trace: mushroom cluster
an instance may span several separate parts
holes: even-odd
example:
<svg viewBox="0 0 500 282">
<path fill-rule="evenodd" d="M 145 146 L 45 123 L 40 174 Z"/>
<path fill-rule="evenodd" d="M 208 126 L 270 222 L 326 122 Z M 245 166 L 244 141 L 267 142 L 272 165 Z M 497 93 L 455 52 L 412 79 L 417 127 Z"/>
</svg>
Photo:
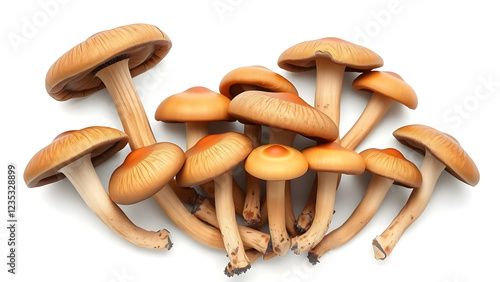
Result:
<svg viewBox="0 0 500 282">
<path fill-rule="evenodd" d="M 426 125 L 408 125 L 394 131 L 393 136 L 403 144 L 425 154 L 420 170 L 396 148 L 381 149 L 371 148 L 358 153 L 354 151 L 382 119 L 394 100 L 413 110 L 417 107 L 417 97 L 413 89 L 396 73 L 372 70 L 383 66 L 383 58 L 367 48 L 336 38 L 325 38 L 300 43 L 284 51 L 278 59 L 278 66 L 288 71 L 297 72 L 316 70 L 316 88 L 314 106 L 302 99 L 291 81 L 263 66 L 249 66 L 235 69 L 221 79 L 219 93 L 200 86 L 190 87 L 184 92 L 167 97 L 158 107 L 155 113 L 156 120 L 164 122 L 184 122 L 186 126 L 186 152 L 173 143 L 157 142 L 132 79 L 156 65 L 167 55 L 172 45 L 166 34 L 156 27 L 148 24 L 133 24 L 97 33 L 68 51 L 51 66 L 46 76 L 46 91 L 58 101 L 87 96 L 104 88 L 111 95 L 124 130 L 96 126 L 64 132 L 31 159 L 23 173 L 27 187 L 39 187 L 67 177 L 92 211 L 119 236 L 140 247 L 155 249 L 170 249 L 172 245 L 168 230 L 147 231 L 131 222 L 119 206 L 133 204 L 152 197 L 171 220 L 193 239 L 211 248 L 225 249 L 229 259 L 224 273 L 229 276 L 244 274 L 261 255 L 265 259 L 286 255 L 290 249 L 297 254 L 307 252 L 310 263 L 316 264 L 325 253 L 349 241 L 367 225 L 381 204 L 390 187 L 395 184 L 413 189 L 404 207 L 387 229 L 372 241 L 375 258 L 384 259 L 391 253 L 407 228 L 424 212 L 440 174 L 445 170 L 465 183 L 475 187 L 480 178 L 477 167 L 455 138 Z M 336 192 L 341 183 L 342 174 L 358 175 L 370 171 L 373 176 L 360 203 L 349 218 L 339 227 L 328 233 L 334 210 Z M 339 136 L 342 85 L 345 71 L 362 73 L 352 82 L 353 89 L 372 92 L 372 96 L 358 120 L 344 136 Z M 315 171 L 317 176 L 306 205 L 300 215 L 294 216 L 291 180 L 303 176 L 308 170 Z M 130 153 L 111 176 L 107 190 L 93 169 L 129 143 Z M 209 121 L 237 121 L 244 124 L 244 132 L 210 133 Z M 311 139 L 317 143 L 300 151 L 293 146 L 296 133 Z M 232 173 L 235 166 L 246 169 L 246 183 L 240 186 Z M 261 131 L 266 126 L 271 134 L 268 140 L 263 140 Z M 259 230 L 264 224 L 269 224 L 269 234 Z M 242 217 L 247 226 L 238 224 L 237 216 Z M 260 190 L 265 181 L 266 189 Z"/>
</svg>

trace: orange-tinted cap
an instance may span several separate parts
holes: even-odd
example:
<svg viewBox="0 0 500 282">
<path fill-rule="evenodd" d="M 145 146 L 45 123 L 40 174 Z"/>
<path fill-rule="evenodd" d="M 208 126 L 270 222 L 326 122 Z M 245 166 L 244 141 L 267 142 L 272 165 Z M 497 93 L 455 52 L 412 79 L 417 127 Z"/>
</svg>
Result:
<svg viewBox="0 0 500 282">
<path fill-rule="evenodd" d="M 363 158 L 353 150 L 347 149 L 334 142 L 330 142 L 307 148 L 301 151 L 309 163 L 309 168 L 312 170 L 328 172 L 335 172 L 345 174 L 350 174 L 354 175 L 363 173 L 365 169 L 365 164 Z"/>
</svg>

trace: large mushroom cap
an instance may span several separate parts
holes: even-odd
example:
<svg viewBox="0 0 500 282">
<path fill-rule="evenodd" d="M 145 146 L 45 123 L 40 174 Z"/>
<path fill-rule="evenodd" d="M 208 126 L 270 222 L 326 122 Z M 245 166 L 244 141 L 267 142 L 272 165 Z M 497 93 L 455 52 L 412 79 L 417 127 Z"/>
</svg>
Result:
<svg viewBox="0 0 500 282">
<path fill-rule="evenodd" d="M 308 163 L 300 151 L 288 146 L 273 144 L 268 144 L 256 148 L 250 153 L 245 162 L 245 168 L 247 172 L 257 178 L 265 180 L 290 180 L 299 177 L 307 172 L 308 168 Z"/>
<path fill-rule="evenodd" d="M 34 155 L 28 164 L 24 172 L 24 179 L 28 187 L 36 187 L 41 186 L 55 182 L 66 177 L 58 171 L 62 168 L 87 154 L 91 154 L 91 159 L 95 167 L 102 163 L 124 147 L 128 142 L 128 136 L 124 133 L 118 130 L 112 128 L 95 126 L 86 128 L 80 130 L 68 131 L 58 136 L 47 146 Z"/>
<path fill-rule="evenodd" d="M 117 168 L 113 173 L 110 179 L 109 186 L 109 194 L 112 200 L 119 204 L 133 204 L 144 200 L 152 196 L 162 189 L 177 173 L 181 168 L 185 159 L 184 153 L 181 148 L 171 143 L 161 142 L 134 150 L 128 155 L 122 165 Z"/>
<path fill-rule="evenodd" d="M 245 91 L 252 90 L 256 90 L 270 92 L 284 92 L 298 95 L 297 89 L 295 87 L 291 82 L 284 77 L 262 66 L 249 66 L 237 68 L 231 71 L 224 76 L 220 83 L 219 88 L 220 93 L 231 99 Z"/>
<path fill-rule="evenodd" d="M 338 173 L 355 175 L 363 173 L 365 169 L 365 164 L 363 158 L 353 150 L 345 148 L 334 142 L 329 142 L 323 144 L 306 148 L 302 152 L 309 164 L 309 168 L 312 170 L 328 172 L 336 172 Z"/>
<path fill-rule="evenodd" d="M 316 40 L 308 41 L 297 44 L 289 48 L 282 53 L 278 60 L 278 65 L 283 69 L 294 72 L 300 72 L 315 69 L 317 57 L 328 57 L 335 63 L 346 66 L 346 71 L 365 71 L 383 66 L 383 59 L 378 55 L 369 49 L 349 42 L 338 38 L 329 37 Z"/>
<path fill-rule="evenodd" d="M 128 58 L 131 75 L 133 77 L 146 71 L 161 61 L 169 51 L 172 45 L 170 39 L 159 29 L 153 25 L 143 24 L 132 24 L 97 33 L 68 51 L 53 64 L 46 75 L 46 90 L 56 100 L 63 101 L 73 98 L 87 96 L 105 87 L 101 80 L 94 75 L 99 69 L 116 60 Z"/>
<path fill-rule="evenodd" d="M 474 187 L 479 181 L 480 177 L 479 172 L 475 164 L 468 154 L 464 150 L 455 138 L 447 134 L 430 127 L 423 125 L 407 125 L 396 130 L 392 133 L 396 139 L 402 143 L 417 150 L 423 154 L 427 151 L 441 161 L 446 166 L 446 170 L 458 179 Z"/>
<path fill-rule="evenodd" d="M 235 119 L 229 115 L 228 110 L 230 99 L 225 96 L 206 88 L 197 86 L 199 87 L 193 87 L 175 95 L 172 95 L 165 99 L 158 107 L 155 114 L 155 119 L 159 121 L 170 122 L 188 122 L 211 121 L 232 121 Z"/>
<path fill-rule="evenodd" d="M 185 152 L 186 160 L 184 165 L 177 175 L 176 179 L 178 184 L 185 187 L 205 183 L 221 175 L 230 170 L 246 158 L 253 148 L 253 144 L 249 137 L 242 134 L 234 132 L 210 135 L 199 140 L 197 144 Z"/>
<path fill-rule="evenodd" d="M 412 87 L 408 84 L 396 73 L 385 71 L 371 71 L 362 74 L 355 79 L 352 84 L 354 89 L 359 90 L 366 90 L 378 93 L 398 102 L 412 109 L 416 108 L 418 104 L 418 100 L 415 92 Z"/>
<path fill-rule="evenodd" d="M 302 99 L 296 95 L 288 93 L 277 93 L 257 91 L 247 91 L 233 98 L 230 104 L 229 109 L 229 113 L 243 123 L 258 124 L 291 131 L 316 139 L 335 140 L 338 136 L 338 129 L 334 122 L 325 114 L 309 105 Z"/>
<path fill-rule="evenodd" d="M 422 177 L 420 171 L 413 163 L 409 161 L 397 150 L 392 148 L 384 149 L 380 149 L 370 148 L 359 153 L 365 161 L 366 170 L 378 175 L 394 180 L 395 184 L 396 184 L 411 188 L 417 188 L 421 186 L 422 182 Z"/>
</svg>

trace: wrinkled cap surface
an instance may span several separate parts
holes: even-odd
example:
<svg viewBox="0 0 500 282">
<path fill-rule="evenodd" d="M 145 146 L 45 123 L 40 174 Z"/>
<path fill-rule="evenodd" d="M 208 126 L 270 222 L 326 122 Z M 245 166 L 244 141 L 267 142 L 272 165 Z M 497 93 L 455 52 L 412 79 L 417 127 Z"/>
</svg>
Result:
<svg viewBox="0 0 500 282">
<path fill-rule="evenodd" d="M 328 172 L 336 172 L 338 173 L 355 175 L 363 173 L 365 169 L 365 164 L 363 158 L 353 150 L 345 148 L 334 142 L 329 142 L 319 145 L 305 148 L 302 152 L 309 164 L 309 168 L 312 170 Z"/>
<path fill-rule="evenodd" d="M 411 109 L 415 109 L 419 103 L 415 92 L 412 87 L 408 84 L 396 73 L 385 71 L 371 71 L 362 74 L 355 79 L 352 84 L 354 89 L 359 90 L 372 91 L 380 94 L 404 105 Z"/>
<path fill-rule="evenodd" d="M 446 166 L 446 170 L 458 179 L 474 187 L 479 182 L 480 176 L 478 169 L 474 162 L 461 146 L 457 140 L 450 135 L 428 126 L 422 125 L 408 125 L 398 129 L 393 132 L 394 137 L 403 144 L 413 148 L 422 153 L 429 152 L 438 159 Z"/>
<path fill-rule="evenodd" d="M 132 24 L 100 32 L 90 37 L 67 52 L 56 61 L 47 72 L 45 84 L 47 92 L 56 100 L 63 101 L 73 98 L 87 96 L 105 87 L 101 80 L 95 76 L 97 70 L 104 64 L 118 58 L 122 59 L 128 58 L 131 77 L 141 74 L 157 64 L 166 56 L 172 45 L 170 39 L 159 29 L 153 25 L 143 24 Z"/>
<path fill-rule="evenodd" d="M 231 71 L 224 76 L 220 83 L 219 88 L 220 93 L 231 99 L 243 92 L 251 90 L 256 90 L 270 92 L 284 92 L 298 95 L 297 89 L 295 87 L 291 82 L 284 77 L 262 66 L 249 66 L 237 68 Z"/>
<path fill-rule="evenodd" d="M 421 186 L 422 182 L 422 177 L 420 171 L 413 163 L 409 161 L 397 150 L 392 148 L 382 149 L 370 148 L 359 153 L 363 157 L 366 166 L 366 170 L 378 175 L 394 180 L 394 183 L 400 185 L 411 188 L 417 188 Z"/>
<path fill-rule="evenodd" d="M 86 128 L 80 130 L 68 131 L 57 136 L 49 145 L 37 152 L 29 162 L 24 172 L 24 179 L 28 187 L 37 187 L 52 183 L 65 178 L 63 174 L 59 172 L 60 169 L 88 154 L 91 154 L 92 163 L 96 166 L 102 163 L 128 144 L 128 136 L 124 133 L 118 130 L 112 128 L 95 126 Z"/>
<path fill-rule="evenodd" d="M 307 172 L 308 168 L 308 164 L 305 158 L 300 151 L 288 146 L 273 144 L 258 146 L 250 153 L 245 162 L 245 168 L 247 172 L 257 178 L 265 180 L 290 180 L 301 176 Z"/>
<path fill-rule="evenodd" d="M 117 168 L 113 173 L 110 179 L 109 186 L 109 194 L 112 200 L 119 204 L 133 204 L 144 200 L 152 196 L 162 189 L 177 173 L 181 168 L 185 159 L 184 153 L 181 148 L 171 143 L 161 142 L 148 146 L 139 148 L 129 153 L 122 165 Z"/>
<path fill-rule="evenodd" d="M 278 65 L 282 68 L 289 71 L 296 72 L 308 71 L 316 68 L 316 57 L 324 57 L 328 58 L 333 62 L 337 64 L 346 66 L 346 71 L 366 71 L 383 66 L 383 59 L 378 55 L 366 47 L 360 46 L 338 38 L 328 37 L 321 39 L 303 42 L 290 47 L 281 54 L 278 60 Z"/>
</svg>

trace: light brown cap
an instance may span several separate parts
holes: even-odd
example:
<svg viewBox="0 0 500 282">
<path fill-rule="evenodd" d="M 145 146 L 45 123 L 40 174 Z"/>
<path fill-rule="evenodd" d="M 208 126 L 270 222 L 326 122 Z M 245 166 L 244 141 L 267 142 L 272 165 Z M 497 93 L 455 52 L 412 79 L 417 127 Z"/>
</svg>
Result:
<svg viewBox="0 0 500 282">
<path fill-rule="evenodd" d="M 112 200 L 119 204 L 133 204 L 144 200 L 152 196 L 162 189 L 177 173 L 181 168 L 185 159 L 184 153 L 181 148 L 171 143 L 161 142 L 134 150 L 127 156 L 122 165 L 117 168 L 113 173 L 110 179 L 109 186 L 109 194 Z"/>
<path fill-rule="evenodd" d="M 334 122 L 325 114 L 311 106 L 298 96 L 290 93 L 277 93 L 258 91 L 247 91 L 233 98 L 230 104 L 229 109 L 229 113 L 241 122 L 249 124 L 258 124 L 291 131 L 295 132 L 314 139 L 335 140 L 338 136 L 338 129 Z"/>
<path fill-rule="evenodd" d="M 394 180 L 394 183 L 400 185 L 411 188 L 417 188 L 421 186 L 422 182 L 422 177 L 420 171 L 413 163 L 409 161 L 397 150 L 392 148 L 380 149 L 370 148 L 359 153 L 365 161 L 366 169 L 374 174 L 380 175 L 380 176 Z"/>
<path fill-rule="evenodd" d="M 101 80 L 95 76 L 96 72 L 106 66 L 123 59 L 128 58 L 130 71 L 132 77 L 139 75 L 159 63 L 168 53 L 172 45 L 170 39 L 159 29 L 153 25 L 143 24 L 132 24 L 97 33 L 68 51 L 53 64 L 46 75 L 46 90 L 56 100 L 63 101 L 74 98 L 87 96 L 105 87 Z"/>
<path fill-rule="evenodd" d="M 243 92 L 251 90 L 256 90 L 270 92 L 285 92 L 298 95 L 298 91 L 292 83 L 284 77 L 262 66 L 248 66 L 235 69 L 226 74 L 221 81 L 219 87 L 220 93 L 231 99 Z"/>
<path fill-rule="evenodd" d="M 308 164 L 305 158 L 300 151 L 288 146 L 273 144 L 258 146 L 250 153 L 245 162 L 245 168 L 247 172 L 257 178 L 265 180 L 290 180 L 301 176 L 307 172 L 308 168 Z"/>
<path fill-rule="evenodd" d="M 250 138 L 242 134 L 234 132 L 226 132 L 228 133 L 216 134 L 207 136 L 199 140 L 196 145 L 185 152 L 186 160 L 184 165 L 177 175 L 177 180 L 178 184 L 185 187 L 190 186 L 197 185 L 208 182 L 230 170 L 246 158 L 253 148 L 253 144 Z"/>
<path fill-rule="evenodd" d="M 383 59 L 375 53 L 367 48 L 360 46 L 338 38 L 329 37 L 316 40 L 308 41 L 297 44 L 289 48 L 282 53 L 278 60 L 278 65 L 283 69 L 294 72 L 299 72 L 311 70 L 316 68 L 316 57 L 327 57 L 337 64 L 346 66 L 346 71 L 365 71 L 383 66 Z"/>
<path fill-rule="evenodd" d="M 124 133 L 118 130 L 112 128 L 95 126 L 77 130 L 68 131 L 59 135 L 47 146 L 36 153 L 26 166 L 24 173 L 24 179 L 28 187 L 37 187 L 52 183 L 65 178 L 63 174 L 59 172 L 60 169 L 88 154 L 91 154 L 91 159 L 94 166 L 101 164 L 128 144 L 128 136 Z"/>
<path fill-rule="evenodd" d="M 215 92 L 207 88 L 198 86 L 190 88 L 180 93 L 170 96 L 163 101 L 158 107 L 155 114 L 155 119 L 159 121 L 168 122 L 189 122 L 212 121 L 234 121 L 233 117 L 229 115 L 228 110 L 230 99 L 225 96 Z"/>
<path fill-rule="evenodd" d="M 394 137 L 403 144 L 413 148 L 422 153 L 428 152 L 441 161 L 447 167 L 446 170 L 458 179 L 474 187 L 479 181 L 480 177 L 479 172 L 475 164 L 468 154 L 464 150 L 456 139 L 450 135 L 424 125 L 408 125 L 398 129 L 393 132 Z"/>
<path fill-rule="evenodd" d="M 394 100 L 412 109 L 416 108 L 418 104 L 418 100 L 415 92 L 412 87 L 408 84 L 396 73 L 387 71 L 371 71 L 362 74 L 355 79 L 352 84 L 354 89 L 359 90 L 363 90 L 375 92 Z"/>
<path fill-rule="evenodd" d="M 332 172 L 355 175 L 363 173 L 365 169 L 365 164 L 363 158 L 353 150 L 345 148 L 334 142 L 330 142 L 311 147 L 305 148 L 302 152 L 309 164 L 309 169 L 317 171 Z"/>
</svg>

